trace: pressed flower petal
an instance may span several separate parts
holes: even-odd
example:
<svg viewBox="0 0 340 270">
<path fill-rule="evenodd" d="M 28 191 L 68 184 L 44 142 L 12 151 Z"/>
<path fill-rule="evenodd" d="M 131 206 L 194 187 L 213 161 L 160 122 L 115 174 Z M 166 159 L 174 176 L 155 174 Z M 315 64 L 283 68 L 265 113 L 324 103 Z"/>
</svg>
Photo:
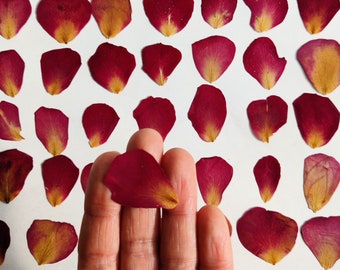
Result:
<svg viewBox="0 0 340 270">
<path fill-rule="evenodd" d="M 100 103 L 96 103 L 98 104 L 93 104 L 86 108 L 84 112 L 82 117 L 82 121 L 83 127 L 87 136 L 89 140 L 90 147 L 96 147 L 106 142 L 111 134 L 115 128 L 120 118 L 119 117 L 116 112 L 113 108 L 106 104 Z"/>
<path fill-rule="evenodd" d="M 75 184 L 79 175 L 79 170 L 72 161 L 67 157 L 63 155 L 59 155 L 44 161 L 41 166 L 46 195 L 47 199 L 52 206 L 56 206 L 62 203 L 68 196 Z"/>
<path fill-rule="evenodd" d="M 340 181 L 340 165 L 338 161 L 334 158 L 330 156 L 323 154 L 319 153 L 307 157 L 304 161 L 304 192 L 307 203 L 309 208 L 314 212 L 318 211 L 322 208 L 328 203 L 336 189 Z"/>
<path fill-rule="evenodd" d="M 47 92 L 53 95 L 59 94 L 69 86 L 81 65 L 81 60 L 80 56 L 77 52 L 72 50 L 68 48 L 58 49 L 49 51 L 42 54 L 40 62 L 41 66 L 41 70 L 43 83 L 45 88 Z"/>
<path fill-rule="evenodd" d="M 88 0 L 40 0 L 36 10 L 37 20 L 44 30 L 51 36 L 60 43 L 67 43 L 73 40 L 79 33 L 88 22 L 90 20 L 92 11 L 91 5 Z"/>
<path fill-rule="evenodd" d="M 294 110 L 297 123 L 300 132 L 303 139 L 310 147 L 315 148 L 320 147 L 328 143 L 336 132 L 338 128 L 340 119 L 339 111 L 329 98 L 321 96 L 316 94 L 304 93 L 296 99 L 293 103 Z"/>
<path fill-rule="evenodd" d="M 333 216 L 329 217 L 316 217 L 309 220 L 304 223 L 301 228 L 301 232 L 303 240 L 312 252 L 319 262 L 321 266 L 325 269 L 329 269 L 333 267 L 336 262 L 340 257 L 340 216 Z"/>
<path fill-rule="evenodd" d="M 211 83 L 217 80 L 226 70 L 230 65 L 234 58 L 236 50 L 235 44 L 227 38 L 222 36 L 210 36 L 210 37 L 200 40 L 192 44 L 192 52 L 195 65 L 202 78 Z"/>
<path fill-rule="evenodd" d="M 24 139 L 21 135 L 21 128 L 19 116 L 19 112 L 17 106 L 11 103 L 5 101 L 1 101 L 0 104 L 0 139 L 6 140 L 17 141 Z"/>
<path fill-rule="evenodd" d="M 288 11 L 288 1 L 286 0 L 277 1 L 267 0 L 244 0 L 245 4 L 248 6 L 251 11 L 251 15 L 250 24 L 253 29 L 258 32 L 262 32 L 267 31 L 282 23 L 285 18 Z"/>
<path fill-rule="evenodd" d="M 209 0 L 202 0 L 201 3 L 201 13 L 204 20 L 211 26 L 216 29 L 221 27 L 225 25 L 231 21 L 233 19 L 234 13 L 236 9 L 237 4 L 237 0 L 217 0 L 213 1 Z"/>
<path fill-rule="evenodd" d="M 25 67 L 25 63 L 19 54 L 14 50 L 9 50 L 0 52 L 0 90 L 4 92 L 7 95 L 12 97 L 16 96 L 19 92 L 21 88 L 23 80 L 23 76 Z"/>
<path fill-rule="evenodd" d="M 285 124 L 287 120 L 288 106 L 284 100 L 277 96 L 273 95 L 264 100 L 259 100 L 253 101 L 248 105 L 247 109 L 247 113 L 250 125 L 251 130 L 256 138 L 264 142 L 269 142 L 269 138 Z"/>
<path fill-rule="evenodd" d="M 180 31 L 186 26 L 192 15 L 194 7 L 194 0 L 165 0 L 161 1 L 155 0 L 143 0 L 144 9 L 145 13 L 149 20 L 152 25 L 160 32 L 166 36 L 170 36 L 175 34 Z"/>
<path fill-rule="evenodd" d="M 322 31 L 330 22 L 339 10 L 340 6 L 340 2 L 337 0 L 297 0 L 298 7 L 302 21 L 307 31 L 312 34 L 316 34 Z"/>
<path fill-rule="evenodd" d="M 237 222 L 237 233 L 240 241 L 245 248 L 253 254 L 267 262 L 274 265 L 286 256 L 293 248 L 297 237 L 298 227 L 297 223 L 292 219 L 278 212 L 270 211 L 260 207 L 254 207 L 245 212 L 241 218 Z"/>
<path fill-rule="evenodd" d="M 164 140 L 172 128 L 176 120 L 176 116 L 175 109 L 173 105 L 169 100 L 165 98 L 155 97 L 149 97 L 142 100 L 133 112 L 133 117 L 135 118 L 140 129 L 147 128 L 152 128 L 156 130 L 160 133 Z"/>
<path fill-rule="evenodd" d="M 219 205 L 222 199 L 223 194 L 225 190 L 229 184 L 232 178 L 233 174 L 233 167 L 226 161 L 223 158 L 216 156 L 213 157 L 201 158 L 196 164 L 197 179 L 200 191 L 204 200 L 206 204 L 211 205 Z"/>
<path fill-rule="evenodd" d="M 207 142 L 211 142 L 215 141 L 221 130 L 223 126 L 226 119 L 227 113 L 227 107 L 225 98 L 221 90 L 213 86 L 209 85 L 201 85 L 198 89 L 192 102 L 188 112 L 188 117 L 192 124 L 194 128 L 202 140 Z"/>
<path fill-rule="evenodd" d="M 32 255 L 38 264 L 39 265 L 56 263 L 68 257 L 72 253 L 76 246 L 78 241 L 78 237 L 73 225 L 65 222 L 59 222 L 48 220 L 34 220 L 27 232 L 26 236 L 27 240 L 28 247 Z"/>
<path fill-rule="evenodd" d="M 91 56 L 88 62 L 89 68 L 92 76 L 95 81 L 100 85 L 111 92 L 118 93 L 122 91 L 127 83 L 136 65 L 135 59 L 134 55 L 128 52 L 126 48 L 108 43 L 104 43 L 99 45 L 94 55 Z"/>
<path fill-rule="evenodd" d="M 91 0 L 92 9 L 92 13 L 103 35 L 107 38 L 112 38 L 122 31 L 131 21 L 131 13 L 132 15 L 131 5 L 129 0 Z"/>
<path fill-rule="evenodd" d="M 84 192 L 86 192 L 86 189 L 90 172 L 92 168 L 93 163 L 88 163 L 90 164 L 85 165 L 83 169 L 82 170 L 80 178 L 81 184 L 81 186 Z"/>
<path fill-rule="evenodd" d="M 12 201 L 19 194 L 23 187 L 26 179 L 33 167 L 33 158 L 27 154 L 16 149 L 11 149 L 1 152 L 0 153 L 0 201 L 4 203 L 8 203 Z"/>
<path fill-rule="evenodd" d="M 334 40 L 321 39 L 311 40 L 300 47 L 297 53 L 297 58 L 303 68 L 306 75 L 314 87 L 319 93 L 324 94 L 328 94 L 335 90 L 340 84 L 340 46 L 338 42 Z"/>
<path fill-rule="evenodd" d="M 253 169 L 254 176 L 258 186 L 262 200 L 265 202 L 269 201 L 272 197 L 276 190 L 281 176 L 281 169 L 279 161 L 274 157 L 269 155 L 260 159 L 255 165 Z"/>
<path fill-rule="evenodd" d="M 274 87 L 277 82 L 281 76 L 285 68 L 287 62 L 285 58 L 280 58 L 277 53 L 276 47 L 272 40 L 266 37 L 261 37 L 254 40 L 248 47 L 244 53 L 243 58 L 243 63 L 246 71 L 260 83 L 264 88 L 269 90 Z"/>
<path fill-rule="evenodd" d="M 24 25 L 27 21 L 31 14 L 32 8 L 29 0 L 0 0 L 0 35 L 7 39 L 10 39 L 16 35 Z"/>
<path fill-rule="evenodd" d="M 178 203 L 178 197 L 175 191 L 165 173 L 153 156 L 143 150 L 132 150 L 118 156 L 114 159 L 104 179 L 104 184 L 110 189 L 112 200 L 124 206 L 143 208 L 160 208 L 173 209 Z"/>
<path fill-rule="evenodd" d="M 165 45 L 161 43 L 145 46 L 142 51 L 142 60 L 143 64 L 142 68 L 144 72 L 148 74 L 151 79 L 155 81 L 159 85 L 164 85 L 168 78 L 179 63 L 182 57 L 181 52 L 177 49 L 169 45 Z"/>
<path fill-rule="evenodd" d="M 0 220 L 0 266 L 3 264 L 7 250 L 10 245 L 11 240 L 10 235 L 10 229 L 9 227 L 4 221 Z"/>
<path fill-rule="evenodd" d="M 67 146 L 68 138 L 68 124 L 69 120 L 67 116 L 61 111 L 57 109 L 41 107 L 35 112 L 35 128 L 37 136 L 44 146 L 48 152 L 55 156 L 61 154 Z"/>
</svg>

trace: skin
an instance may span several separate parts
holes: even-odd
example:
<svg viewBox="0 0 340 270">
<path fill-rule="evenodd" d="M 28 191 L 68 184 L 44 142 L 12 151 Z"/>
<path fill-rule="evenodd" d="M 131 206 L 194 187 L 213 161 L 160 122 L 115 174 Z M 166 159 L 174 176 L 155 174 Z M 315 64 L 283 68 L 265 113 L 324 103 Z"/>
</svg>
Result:
<svg viewBox="0 0 340 270">
<path fill-rule="evenodd" d="M 152 154 L 161 165 L 167 174 L 179 197 L 179 203 L 173 210 L 147 209 L 123 207 L 112 201 L 110 192 L 103 183 L 104 176 L 111 162 L 120 153 L 114 152 L 107 152 L 98 157 L 93 165 L 88 182 L 85 197 L 84 214 L 79 238 L 78 253 L 78 270 L 111 270 L 125 269 L 129 270 L 168 269 L 233 270 L 233 262 L 229 227 L 226 219 L 222 212 L 215 206 L 204 206 L 197 213 L 197 183 L 195 167 L 195 163 L 191 155 L 183 149 L 175 148 L 170 150 L 163 154 L 163 142 L 161 137 L 156 131 L 149 129 L 144 129 L 135 133 L 128 142 L 127 150 L 136 149 L 142 149 Z"/>
</svg>

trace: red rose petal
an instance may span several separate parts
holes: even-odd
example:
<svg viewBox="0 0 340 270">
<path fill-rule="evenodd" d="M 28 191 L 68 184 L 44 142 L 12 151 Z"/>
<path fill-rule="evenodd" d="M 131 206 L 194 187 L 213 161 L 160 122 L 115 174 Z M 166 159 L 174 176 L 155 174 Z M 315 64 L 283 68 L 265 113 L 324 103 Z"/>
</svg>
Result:
<svg viewBox="0 0 340 270">
<path fill-rule="evenodd" d="M 0 153 L 0 201 L 4 203 L 8 203 L 15 199 L 22 189 L 28 174 L 29 174 L 33 167 L 33 158 L 27 154 L 20 151 L 16 149 L 7 150 Z"/>
<path fill-rule="evenodd" d="M 108 43 L 102 43 L 97 49 L 94 55 L 91 56 L 88 62 L 89 68 L 92 76 L 95 81 L 100 85 L 111 92 L 118 93 L 122 91 L 127 83 L 136 65 L 135 59 L 134 55 L 128 52 L 126 48 Z"/>
<path fill-rule="evenodd" d="M 336 189 L 340 181 L 340 165 L 338 161 L 334 158 L 330 156 L 323 154 L 319 153 L 307 157 L 304 161 L 304 194 L 309 208 L 314 212 L 316 212 L 322 208 L 328 203 Z"/>
<path fill-rule="evenodd" d="M 120 119 L 116 112 L 113 108 L 106 104 L 99 103 L 97 104 L 93 104 L 86 108 L 83 114 L 82 119 L 83 127 L 87 136 L 89 140 L 90 147 L 96 147 L 106 142 Z"/>
<path fill-rule="evenodd" d="M 209 0 L 202 0 L 201 3 L 201 13 L 204 20 L 215 29 L 219 28 L 225 25 L 231 21 L 233 19 L 234 13 L 236 9 L 237 4 L 237 0 L 217 0 L 213 1 Z"/>
<path fill-rule="evenodd" d="M 281 176 L 281 169 L 279 161 L 274 157 L 269 155 L 260 159 L 254 166 L 253 171 L 260 193 L 262 200 L 265 202 L 269 201 L 272 197 L 276 190 Z"/>
<path fill-rule="evenodd" d="M 217 80 L 226 70 L 230 65 L 234 58 L 236 50 L 235 44 L 227 38 L 222 36 L 210 36 L 210 37 L 203 39 L 192 44 L 192 52 L 195 65 L 202 78 L 211 83 Z"/>
<path fill-rule="evenodd" d="M 19 112 L 17 106 L 11 103 L 5 101 L 1 101 L 0 104 L 0 139 L 6 140 L 17 141 L 24 139 L 21 135 L 21 127 L 19 117 Z"/>
<path fill-rule="evenodd" d="M 277 96 L 273 95 L 264 100 L 257 100 L 250 103 L 247 108 L 247 113 L 250 125 L 251 130 L 256 138 L 264 142 L 269 142 L 269 138 L 285 124 L 287 120 L 288 107 L 284 100 Z"/>
<path fill-rule="evenodd" d="M 203 198 L 204 202 L 209 205 L 219 205 L 222 199 L 223 193 L 229 184 L 232 178 L 233 174 L 233 167 L 221 157 L 213 156 L 215 157 L 201 158 L 196 164 L 196 168 L 198 185 Z"/>
<path fill-rule="evenodd" d="M 207 142 L 211 142 L 215 141 L 221 130 L 223 126 L 226 119 L 227 113 L 227 107 L 225 98 L 221 90 L 217 88 L 210 85 L 202 85 L 198 88 L 188 112 L 188 117 L 192 124 L 194 128 L 202 140 Z"/>
<path fill-rule="evenodd" d="M 29 0 L 2 0 L 0 3 L 0 35 L 7 39 L 10 39 L 16 35 L 28 20 L 31 14 L 32 8 Z"/>
<path fill-rule="evenodd" d="M 37 136 L 44 146 L 48 152 L 55 156 L 61 154 L 67 146 L 68 138 L 68 125 L 69 119 L 64 113 L 57 109 L 41 107 L 35 112 L 35 128 Z"/>
<path fill-rule="evenodd" d="M 82 170 L 80 178 L 81 184 L 81 186 L 84 192 L 86 192 L 86 189 L 90 172 L 92 168 L 93 163 L 88 163 L 90 164 L 85 165 L 83 169 Z"/>
<path fill-rule="evenodd" d="M 319 262 L 321 266 L 325 269 L 329 269 L 333 267 L 336 262 L 340 257 L 340 216 L 332 216 L 327 218 L 325 217 L 316 217 L 309 220 L 304 223 L 301 228 L 301 232 L 303 240 L 312 252 Z"/>
<path fill-rule="evenodd" d="M 132 13 L 130 1 L 128 0 L 91 0 L 92 9 L 92 13 L 103 35 L 107 38 L 113 38 L 125 28 L 131 21 L 131 13 Z"/>
<path fill-rule="evenodd" d="M 320 39 L 315 39 L 317 40 L 312 40 L 306 43 L 299 48 L 297 55 L 298 60 L 303 68 L 306 75 L 314 87 L 319 93 L 324 94 L 328 94 L 334 91 L 340 84 L 340 46 L 338 42 L 334 40 Z"/>
<path fill-rule="evenodd" d="M 251 11 L 251 15 L 250 24 L 254 30 L 258 32 L 262 32 L 267 31 L 282 23 L 285 18 L 288 11 L 288 1 L 286 0 L 277 1 L 267 0 L 244 0 L 245 4 L 248 6 Z"/>
<path fill-rule="evenodd" d="M 74 77 L 79 69 L 81 65 L 81 60 L 80 56 L 77 52 L 72 50 L 68 48 L 58 49 L 49 51 L 42 54 L 40 62 L 41 66 L 41 70 L 43 83 L 46 91 L 52 95 L 55 95 L 60 93 L 68 87 L 71 83 Z"/>
<path fill-rule="evenodd" d="M 36 10 L 37 19 L 39 23 L 46 32 L 56 40 L 61 43 L 67 43 L 73 40 L 79 33 L 88 22 L 90 20 L 92 11 L 90 2 L 86 0 L 40 0 Z"/>
<path fill-rule="evenodd" d="M 144 9 L 145 13 L 149 20 L 152 25 L 161 33 L 166 36 L 170 36 L 175 34 L 179 32 L 186 26 L 192 15 L 194 7 L 194 0 L 165 0 L 161 1 L 155 0 L 143 0 Z"/>
<path fill-rule="evenodd" d="M 142 100 L 133 112 L 133 117 L 135 118 L 140 129 L 147 128 L 152 128 L 160 133 L 164 140 L 172 128 L 176 120 L 175 109 L 173 105 L 169 100 L 165 98 L 155 97 L 149 97 Z"/>
<path fill-rule="evenodd" d="M 278 212 L 270 211 L 260 207 L 254 207 L 245 212 L 241 218 L 237 222 L 237 231 L 239 239 L 243 246 L 254 255 L 264 260 L 265 261 L 274 265 L 286 256 L 293 248 L 297 237 L 298 227 L 297 223 L 292 219 Z"/>
<path fill-rule="evenodd" d="M 165 45 L 161 43 L 145 46 L 142 51 L 142 60 L 143 64 L 142 68 L 144 72 L 148 74 L 151 79 L 155 81 L 159 85 L 164 85 L 168 78 L 179 63 L 182 57 L 181 52 L 177 49 L 169 45 Z"/>
<path fill-rule="evenodd" d="M 285 58 L 279 58 L 276 49 L 275 45 L 272 40 L 266 37 L 261 37 L 254 40 L 248 47 L 244 53 L 243 58 L 243 63 L 245 68 L 247 72 L 259 82 L 265 89 L 269 89 L 273 88 L 281 76 L 285 68 L 287 62 Z"/>
<path fill-rule="evenodd" d="M 112 200 L 124 206 L 142 208 L 158 208 L 173 209 L 178 203 L 178 197 L 175 191 L 163 170 L 154 158 L 148 153 L 143 150 L 133 150 L 117 156 L 112 163 L 104 179 L 104 184 L 110 189 Z"/>
<path fill-rule="evenodd" d="M 297 123 L 300 132 L 303 139 L 310 147 L 315 148 L 320 147 L 328 143 L 336 132 L 338 128 L 340 119 L 339 111 L 329 98 L 325 97 L 315 94 L 304 93 L 296 99 L 293 103 L 294 110 Z"/>
<path fill-rule="evenodd" d="M 34 220 L 26 234 L 28 247 L 32 255 L 38 264 L 39 265 L 56 263 L 68 257 L 72 253 L 76 246 L 78 241 L 78 237 L 73 225 L 63 222 L 57 222 L 49 220 Z"/>
<path fill-rule="evenodd" d="M 7 250 L 10 245 L 11 240 L 10 237 L 10 229 L 9 227 L 4 221 L 0 220 L 0 266 L 3 264 Z"/>
<path fill-rule="evenodd" d="M 7 95 L 12 97 L 16 96 L 19 92 L 21 88 L 23 80 L 23 76 L 25 67 L 25 63 L 19 54 L 14 50 L 9 50 L 0 52 L 0 90 L 4 92 Z"/>
<path fill-rule="evenodd" d="M 51 205 L 55 207 L 63 202 L 68 196 L 75 184 L 79 175 L 79 170 L 74 164 L 68 157 L 62 155 L 58 155 L 44 161 L 41 166 L 42 171 L 42 175 L 44 183 L 46 194 L 47 199 Z"/>
<path fill-rule="evenodd" d="M 297 0 L 298 7 L 300 14 L 302 20 L 305 27 L 308 32 L 312 34 L 316 34 L 322 31 L 330 22 L 339 10 L 340 6 L 340 2 L 337 0 Z"/>
</svg>

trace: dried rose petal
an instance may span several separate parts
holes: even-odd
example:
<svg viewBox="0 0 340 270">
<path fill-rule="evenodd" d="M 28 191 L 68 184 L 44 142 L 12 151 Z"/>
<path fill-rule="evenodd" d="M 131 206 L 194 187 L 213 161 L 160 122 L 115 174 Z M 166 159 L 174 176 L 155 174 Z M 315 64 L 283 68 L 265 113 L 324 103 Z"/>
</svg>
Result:
<svg viewBox="0 0 340 270">
<path fill-rule="evenodd" d="M 92 9 L 92 13 L 103 35 L 107 38 L 112 38 L 122 31 L 131 21 L 131 13 L 132 13 L 130 1 L 128 0 L 91 0 Z"/>
<path fill-rule="evenodd" d="M 164 140 L 172 128 L 176 120 L 176 116 L 175 109 L 173 105 L 169 100 L 165 98 L 155 97 L 149 97 L 142 100 L 133 112 L 133 116 L 136 120 L 139 128 L 141 129 L 146 128 L 152 128 L 156 130 L 160 133 Z"/>
<path fill-rule="evenodd" d="M 177 49 L 169 45 L 165 45 L 161 43 L 145 46 L 142 51 L 142 60 L 143 64 L 142 68 L 144 72 L 148 74 L 151 79 L 155 81 L 159 85 L 164 85 L 168 78 L 179 63 L 182 57 L 181 52 Z"/>
<path fill-rule="evenodd" d="M 207 142 L 211 142 L 215 141 L 221 130 L 223 126 L 226 119 L 227 113 L 227 107 L 225 98 L 221 90 L 213 86 L 209 85 L 201 85 L 198 89 L 192 102 L 188 112 L 188 117 L 192 124 L 194 128 L 202 140 Z"/>
<path fill-rule="evenodd" d="M 41 66 L 41 70 L 43 83 L 45 88 L 50 95 L 55 95 L 60 93 L 68 87 L 79 69 L 81 65 L 81 60 L 80 56 L 77 52 L 72 50 L 68 48 L 58 49 L 49 51 L 42 54 L 40 62 Z"/>
<path fill-rule="evenodd" d="M 152 25 L 161 33 L 166 36 L 170 36 L 175 34 L 179 32 L 186 26 L 192 15 L 194 7 L 194 0 L 165 0 L 161 1 L 155 0 L 143 0 L 144 9 L 145 13 L 149 20 Z"/>
<path fill-rule="evenodd" d="M 86 108 L 84 112 L 82 117 L 82 121 L 83 127 L 87 136 L 89 140 L 90 147 L 96 147 L 106 142 L 120 119 L 116 112 L 113 108 L 106 104 L 100 103 L 96 103 L 98 104 L 93 104 Z"/>
<path fill-rule="evenodd" d="M 270 211 L 260 207 L 254 207 L 245 212 L 241 218 L 237 222 L 237 231 L 239 239 L 243 246 L 254 255 L 264 260 L 265 261 L 274 265 L 286 256 L 293 248 L 297 237 L 298 227 L 297 223 L 292 219 L 278 212 Z"/>
<path fill-rule="evenodd" d="M 68 257 L 72 253 L 76 246 L 78 241 L 78 237 L 73 225 L 63 222 L 59 222 L 48 220 L 34 220 L 26 234 L 28 247 L 32 255 L 38 264 L 39 265 L 56 263 Z"/>
<path fill-rule="evenodd" d="M 312 34 L 316 34 L 322 31 L 330 22 L 339 10 L 340 6 L 340 2 L 337 0 L 297 0 L 298 7 L 302 21 L 307 31 Z"/>
<path fill-rule="evenodd" d="M 19 194 L 23 187 L 28 174 L 29 174 L 33 167 L 33 158 L 27 154 L 16 149 L 11 149 L 1 152 L 0 153 L 0 201 L 4 203 L 9 203 Z"/>
<path fill-rule="evenodd" d="M 304 93 L 296 99 L 293 103 L 294 110 L 297 123 L 300 132 L 303 139 L 310 147 L 315 148 L 320 147 L 328 143 L 336 132 L 338 128 L 340 119 L 339 111 L 329 98 L 321 96 L 316 94 Z"/>
<path fill-rule="evenodd" d="M 319 153 L 307 157 L 304 161 L 304 192 L 307 203 L 309 208 L 314 212 L 316 212 L 322 208 L 328 203 L 336 189 L 340 181 L 340 165 L 338 161 L 334 158 L 330 156 L 323 154 Z"/>
<path fill-rule="evenodd" d="M 19 92 L 21 88 L 23 80 L 23 76 L 25 68 L 25 64 L 23 60 L 19 54 L 14 50 L 8 50 L 0 52 L 0 90 L 4 92 L 7 95 L 12 97 L 16 96 Z"/>
<path fill-rule="evenodd" d="M 92 162 L 84 166 L 84 168 L 82 170 L 80 178 L 81 184 L 81 186 L 84 192 L 86 191 L 87 184 L 90 173 L 90 172 L 92 168 L 93 163 Z"/>
<path fill-rule="evenodd" d="M 35 128 L 37 136 L 44 146 L 48 152 L 55 156 L 61 154 L 67 146 L 68 138 L 68 125 L 69 119 L 64 113 L 57 109 L 41 107 L 35 112 Z"/>
<path fill-rule="evenodd" d="M 232 178 L 233 174 L 233 167 L 221 157 L 214 156 L 214 157 L 201 158 L 196 164 L 197 179 L 200 191 L 202 195 L 204 202 L 209 205 L 219 205 L 222 199 L 223 193 L 229 184 Z"/>
<path fill-rule="evenodd" d="M 237 0 L 217 0 L 213 1 L 209 0 L 202 0 L 201 3 L 201 13 L 204 20 L 215 29 L 219 28 L 225 25 L 230 22 L 233 18 L 234 13 L 236 9 L 237 4 Z"/>
<path fill-rule="evenodd" d="M 247 109 L 247 113 L 251 129 L 255 137 L 260 140 L 264 142 L 269 142 L 269 138 L 285 124 L 287 120 L 288 106 L 284 100 L 277 96 L 273 95 L 264 100 L 259 100 L 253 101 L 248 105 Z"/>
<path fill-rule="evenodd" d="M 288 11 L 288 1 L 286 0 L 277 1 L 267 0 L 244 0 L 245 4 L 248 6 L 251 11 L 251 15 L 250 24 L 253 29 L 258 32 L 262 32 L 267 31 L 282 23 L 285 18 Z"/>
<path fill-rule="evenodd" d="M 280 58 L 277 53 L 276 47 L 272 40 L 266 37 L 261 37 L 254 40 L 248 47 L 244 53 L 243 58 L 243 63 L 245 68 L 247 72 L 259 82 L 264 88 L 269 90 L 274 87 L 277 82 L 281 76 L 285 68 L 287 62 L 285 58 Z"/>
<path fill-rule="evenodd" d="M 61 43 L 67 43 L 73 40 L 79 33 L 88 22 L 90 20 L 92 11 L 91 10 L 91 5 L 88 0 L 40 0 L 37 6 L 36 12 L 37 20 L 44 30 L 51 36 L 56 40 Z"/>
<path fill-rule="evenodd" d="M 42 171 L 42 175 L 44 183 L 46 194 L 47 199 L 51 205 L 55 207 L 63 202 L 68 196 L 75 184 L 79 175 L 79 170 L 72 161 L 67 157 L 63 155 L 58 155 L 44 161 L 41 166 Z"/>
<path fill-rule="evenodd" d="M 334 40 L 320 39 L 316 39 L 308 42 L 301 46 L 297 53 L 297 58 L 303 68 L 306 75 L 314 87 L 319 93 L 324 94 L 328 94 L 335 90 L 340 84 L 340 46 L 338 42 Z"/>
<path fill-rule="evenodd" d="M 31 14 L 32 8 L 29 0 L 0 0 L 0 35 L 7 39 L 10 39 L 16 35 L 28 20 Z"/>
<path fill-rule="evenodd" d="M 281 169 L 279 161 L 275 157 L 268 155 L 258 160 L 253 169 L 254 176 L 258 186 L 262 200 L 265 202 L 269 201 L 272 197 L 276 190 L 281 176 Z"/>
<path fill-rule="evenodd" d="M 332 216 L 327 218 L 325 217 L 316 217 L 309 220 L 304 223 L 301 228 L 301 232 L 303 240 L 310 249 L 319 262 L 321 266 L 325 269 L 329 269 L 333 267 L 336 262 L 340 257 L 340 216 Z"/>
<path fill-rule="evenodd" d="M 10 229 L 9 227 L 4 221 L 0 220 L 0 266 L 2 265 L 5 259 L 6 252 L 8 248 L 10 245 L 11 240 L 10 237 Z"/>
<path fill-rule="evenodd" d="M 111 92 L 118 93 L 122 91 L 127 83 L 136 65 L 135 59 L 134 55 L 128 52 L 126 48 L 108 43 L 103 43 L 99 45 L 94 55 L 91 56 L 88 62 L 89 69 L 94 80 L 100 85 Z"/>
<path fill-rule="evenodd" d="M 153 156 L 143 150 L 132 150 L 118 156 L 113 161 L 104 179 L 104 184 L 110 189 L 112 200 L 124 206 L 143 208 L 158 208 L 173 209 L 178 203 L 178 196 L 164 172 Z"/>
<path fill-rule="evenodd" d="M 202 78 L 211 83 L 217 80 L 226 70 L 230 65 L 234 58 L 236 50 L 235 44 L 227 38 L 222 36 L 210 36 L 210 37 L 200 40 L 192 44 L 192 52 L 195 65 Z"/>
<path fill-rule="evenodd" d="M 21 127 L 19 117 L 19 112 L 17 106 L 11 103 L 5 101 L 1 101 L 0 104 L 0 139 L 6 140 L 17 141 L 24 139 L 21 135 Z"/>
</svg>

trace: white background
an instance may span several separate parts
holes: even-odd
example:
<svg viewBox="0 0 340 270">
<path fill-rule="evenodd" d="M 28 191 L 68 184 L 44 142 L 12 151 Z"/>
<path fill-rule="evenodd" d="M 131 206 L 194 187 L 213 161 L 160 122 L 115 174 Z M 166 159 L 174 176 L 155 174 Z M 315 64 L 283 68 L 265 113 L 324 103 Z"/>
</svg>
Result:
<svg viewBox="0 0 340 270">
<path fill-rule="evenodd" d="M 233 21 L 218 30 L 211 28 L 202 18 L 200 11 L 200 1 L 196 1 L 192 17 L 185 29 L 172 37 L 165 37 L 150 24 L 144 12 L 142 1 L 132 0 L 132 22 L 115 38 L 108 40 L 101 34 L 93 17 L 77 37 L 67 45 L 58 43 L 43 30 L 36 20 L 35 9 L 38 1 L 31 1 L 33 10 L 29 20 L 16 37 L 10 40 L 0 39 L 0 50 L 16 49 L 26 63 L 23 86 L 19 94 L 14 99 L 0 92 L 0 98 L 18 106 L 24 140 L 19 142 L 0 141 L 0 151 L 16 148 L 31 155 L 34 159 L 34 169 L 29 175 L 23 189 L 16 199 L 7 205 L 0 203 L 0 219 L 5 221 L 11 229 L 11 244 L 7 252 L 5 262 L 0 268 L 13 270 L 40 269 L 76 269 L 77 257 L 76 249 L 68 258 L 56 264 L 38 266 L 28 250 L 25 233 L 35 219 L 48 219 L 72 223 L 79 234 L 84 196 L 79 179 L 68 198 L 59 206 L 53 208 L 46 199 L 40 167 L 44 160 L 51 157 L 35 135 L 34 112 L 41 106 L 60 109 L 69 117 L 69 143 L 63 154 L 71 158 L 80 170 L 88 163 L 92 162 L 100 153 L 110 150 L 124 151 L 128 138 L 139 128 L 131 113 L 141 100 L 149 96 L 168 98 L 175 106 L 177 118 L 175 125 L 165 140 L 165 150 L 174 147 L 182 147 L 191 152 L 195 159 L 216 155 L 221 156 L 234 167 L 234 175 L 220 206 L 233 225 L 233 249 L 236 270 L 251 269 L 258 270 L 275 269 L 316 270 L 322 268 L 304 243 L 299 232 L 294 250 L 274 267 L 249 253 L 239 242 L 236 231 L 236 223 L 243 213 L 251 207 L 258 206 L 277 211 L 294 219 L 300 227 L 306 220 L 316 216 L 340 215 L 340 190 L 336 191 L 328 205 L 315 214 L 308 208 L 303 195 L 303 161 L 306 156 L 316 153 L 325 153 L 340 160 L 340 141 L 339 130 L 327 145 L 318 149 L 312 149 L 304 143 L 298 131 L 292 106 L 292 102 L 304 92 L 317 93 L 305 76 L 296 58 L 297 49 L 309 40 L 323 38 L 340 40 L 340 18 L 338 14 L 321 34 L 311 35 L 305 30 L 298 12 L 296 1 L 289 1 L 289 11 L 283 23 L 266 33 L 257 33 L 249 25 L 250 11 L 243 1 L 239 0 Z M 201 78 L 194 65 L 191 50 L 191 43 L 212 35 L 224 35 L 236 44 L 236 55 L 228 70 L 213 85 L 222 90 L 227 101 L 228 113 L 226 122 L 217 140 L 212 143 L 201 141 L 187 117 L 187 113 L 198 86 L 207 83 Z M 124 91 L 117 95 L 109 92 L 92 80 L 86 62 L 103 41 L 126 47 L 135 56 L 137 65 Z M 279 56 L 287 59 L 286 68 L 281 78 L 272 90 L 265 90 L 244 69 L 242 59 L 244 51 L 252 41 L 261 36 L 270 37 L 276 45 Z M 73 49 L 81 55 L 82 65 L 68 89 L 56 96 L 49 95 L 43 87 L 40 70 L 40 57 L 43 52 L 64 47 Z M 258 141 L 250 131 L 246 111 L 248 104 L 253 100 L 264 99 L 270 95 L 278 95 L 287 102 L 289 110 L 287 123 L 266 143 Z M 141 48 L 159 42 L 172 45 L 182 52 L 182 60 L 164 86 L 158 86 L 141 69 Z M 110 104 L 121 118 L 107 143 L 96 148 L 90 148 L 81 123 L 82 113 L 88 105 L 99 102 Z M 281 162 L 282 174 L 278 188 L 272 199 L 266 204 L 261 200 L 252 171 L 254 165 L 262 156 L 272 154 Z M 340 92 L 337 90 L 328 96 L 340 109 Z M 333 269 L 340 269 L 339 261 Z M 199 205 L 203 205 L 200 197 Z"/>
</svg>

